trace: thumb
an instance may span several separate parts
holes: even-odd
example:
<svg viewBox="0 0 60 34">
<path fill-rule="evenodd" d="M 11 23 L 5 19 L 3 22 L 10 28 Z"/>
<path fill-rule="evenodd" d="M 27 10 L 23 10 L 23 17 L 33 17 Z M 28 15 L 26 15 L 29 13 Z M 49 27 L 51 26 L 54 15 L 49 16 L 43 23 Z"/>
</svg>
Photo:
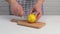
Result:
<svg viewBox="0 0 60 34">
<path fill-rule="evenodd" d="M 37 13 L 35 13 L 36 18 L 37 17 Z"/>
<path fill-rule="evenodd" d="M 30 14 L 32 14 L 33 9 L 31 9 L 29 13 Z"/>
</svg>

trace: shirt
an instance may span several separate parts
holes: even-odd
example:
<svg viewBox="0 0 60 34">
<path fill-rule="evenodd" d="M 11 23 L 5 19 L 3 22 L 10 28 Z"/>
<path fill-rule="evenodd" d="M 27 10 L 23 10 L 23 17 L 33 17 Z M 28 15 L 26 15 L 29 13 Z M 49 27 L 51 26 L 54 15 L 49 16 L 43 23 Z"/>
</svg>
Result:
<svg viewBox="0 0 60 34">
<path fill-rule="evenodd" d="M 24 16 L 26 17 L 29 13 L 29 12 L 36 2 L 36 0 L 17 0 L 20 5 L 22 5 L 23 8 L 25 12 Z"/>
</svg>

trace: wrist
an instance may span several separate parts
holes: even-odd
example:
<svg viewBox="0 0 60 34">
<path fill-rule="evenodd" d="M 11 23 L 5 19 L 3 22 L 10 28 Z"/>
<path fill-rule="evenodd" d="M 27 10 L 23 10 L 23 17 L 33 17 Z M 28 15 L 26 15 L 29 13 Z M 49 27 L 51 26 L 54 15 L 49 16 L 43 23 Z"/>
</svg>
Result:
<svg viewBox="0 0 60 34">
<path fill-rule="evenodd" d="M 36 3 L 35 6 L 41 7 L 42 5 L 42 3 Z"/>
<path fill-rule="evenodd" d="M 36 7 L 36 8 L 41 6 L 39 4 L 35 4 L 34 7 Z"/>
<path fill-rule="evenodd" d="M 34 4 L 37 6 L 40 6 L 41 7 L 44 1 L 45 0 L 36 0 L 38 1 Z"/>
<path fill-rule="evenodd" d="M 14 1 L 9 4 L 11 5 L 18 4 L 18 2 Z"/>
<path fill-rule="evenodd" d="M 9 5 L 17 3 L 17 1 L 15 0 L 6 0 L 9 4 Z"/>
</svg>

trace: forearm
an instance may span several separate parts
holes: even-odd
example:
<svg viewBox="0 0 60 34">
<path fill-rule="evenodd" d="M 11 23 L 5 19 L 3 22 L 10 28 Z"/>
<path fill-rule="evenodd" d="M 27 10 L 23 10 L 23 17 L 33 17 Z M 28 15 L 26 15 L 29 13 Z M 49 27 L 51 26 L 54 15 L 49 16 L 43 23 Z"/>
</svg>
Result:
<svg viewBox="0 0 60 34">
<path fill-rule="evenodd" d="M 6 0 L 9 4 L 16 3 L 18 2 L 15 0 Z"/>
<path fill-rule="evenodd" d="M 36 5 L 38 6 L 42 6 L 42 5 L 44 1 L 45 0 L 37 0 Z"/>
</svg>

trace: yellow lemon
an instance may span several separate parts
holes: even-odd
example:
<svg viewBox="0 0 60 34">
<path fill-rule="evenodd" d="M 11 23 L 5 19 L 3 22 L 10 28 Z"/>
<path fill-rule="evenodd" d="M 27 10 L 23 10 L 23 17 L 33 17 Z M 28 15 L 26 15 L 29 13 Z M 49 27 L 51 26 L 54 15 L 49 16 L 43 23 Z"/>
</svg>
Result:
<svg viewBox="0 0 60 34">
<path fill-rule="evenodd" d="M 27 18 L 27 21 L 30 23 L 34 23 L 36 20 L 36 16 L 33 14 L 29 14 Z"/>
</svg>

